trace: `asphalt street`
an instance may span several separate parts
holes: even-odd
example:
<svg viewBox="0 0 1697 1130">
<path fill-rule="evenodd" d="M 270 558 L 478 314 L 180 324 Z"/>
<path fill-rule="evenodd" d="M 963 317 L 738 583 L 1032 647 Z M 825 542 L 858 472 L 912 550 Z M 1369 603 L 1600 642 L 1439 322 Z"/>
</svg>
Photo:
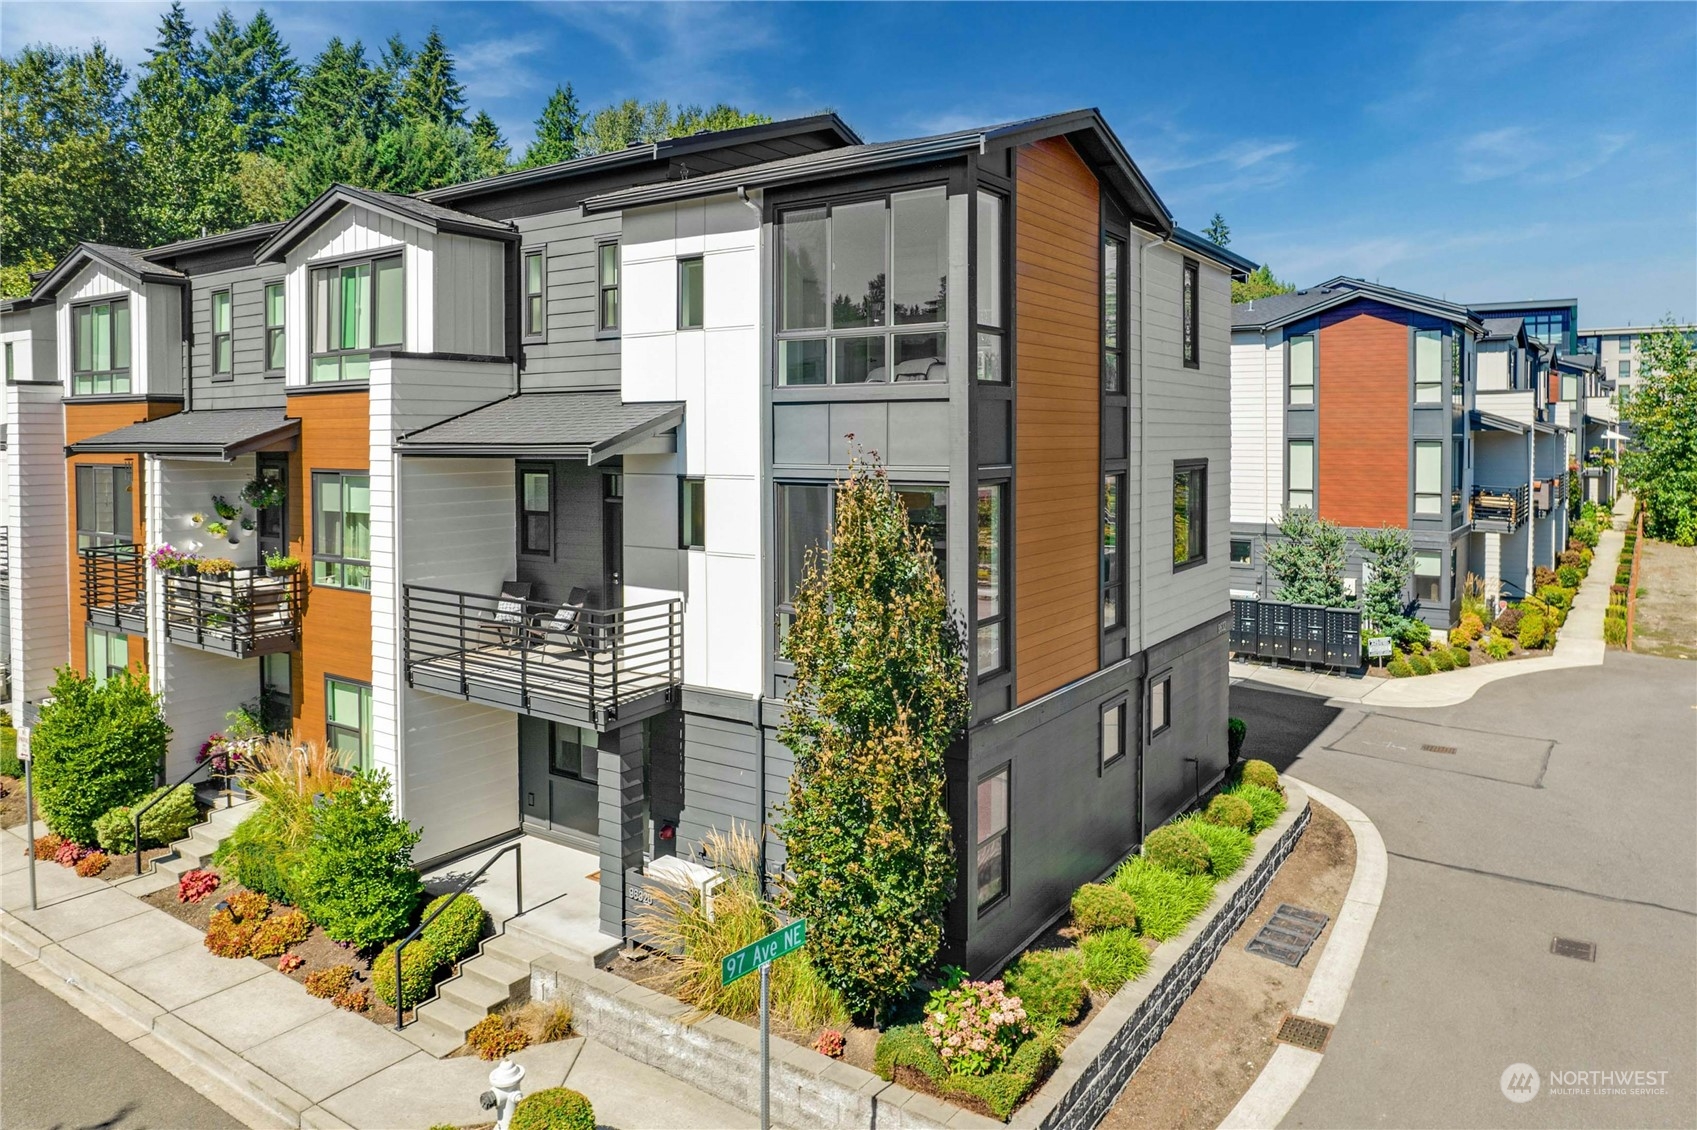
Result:
<svg viewBox="0 0 1697 1130">
<path fill-rule="evenodd" d="M 1232 711 L 1250 725 L 1246 756 L 1263 757 L 1360 807 L 1378 826 L 1391 857 L 1384 901 L 1346 1007 L 1315 1078 L 1283 1125 L 1304 1127 L 1697 1126 L 1697 663 L 1610 652 L 1604 665 L 1497 681 L 1460 706 L 1429 710 L 1335 709 L 1320 700 L 1241 684 L 1231 688 Z M 1505 1071 L 1518 1063 L 1536 1070 L 1540 1090 L 1525 1102 L 1511 1102 L 1503 1089 Z M 1557 937 L 1595 945 L 1591 962 L 1551 952 Z M 1666 1073 L 1609 1078 L 1601 1072 Z"/>
<path fill-rule="evenodd" d="M 0 963 L 0 1125 L 9 1130 L 216 1130 L 240 1127 L 240 1123 L 148 1058 L 9 965 Z"/>
</svg>

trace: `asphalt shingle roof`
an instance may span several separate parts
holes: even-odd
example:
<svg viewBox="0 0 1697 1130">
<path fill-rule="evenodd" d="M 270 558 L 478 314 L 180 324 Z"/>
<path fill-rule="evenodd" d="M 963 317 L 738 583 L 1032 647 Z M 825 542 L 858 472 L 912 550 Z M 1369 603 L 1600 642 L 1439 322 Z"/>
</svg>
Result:
<svg viewBox="0 0 1697 1130">
<path fill-rule="evenodd" d="M 559 453 L 564 456 L 589 458 L 608 453 L 625 439 L 646 437 L 675 425 L 682 419 L 684 406 L 682 402 L 624 402 L 617 391 L 561 391 L 521 393 L 402 435 L 399 448 L 417 452 L 473 450 Z"/>
<path fill-rule="evenodd" d="M 300 421 L 286 417 L 283 407 L 234 409 L 192 410 L 129 425 L 70 445 L 72 453 L 88 451 L 170 454 L 211 454 L 226 458 L 284 438 L 298 431 Z"/>
</svg>

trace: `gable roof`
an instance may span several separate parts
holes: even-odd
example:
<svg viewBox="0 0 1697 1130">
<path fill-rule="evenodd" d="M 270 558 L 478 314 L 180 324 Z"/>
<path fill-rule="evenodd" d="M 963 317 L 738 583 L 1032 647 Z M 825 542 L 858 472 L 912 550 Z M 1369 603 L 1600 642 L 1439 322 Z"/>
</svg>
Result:
<svg viewBox="0 0 1697 1130">
<path fill-rule="evenodd" d="M 1466 326 L 1479 335 L 1486 329 L 1474 313 L 1464 306 L 1354 278 L 1339 276 L 1316 287 L 1233 305 L 1233 329 L 1266 330 L 1317 315 L 1327 310 L 1363 299 L 1376 301 Z"/>
<path fill-rule="evenodd" d="M 183 285 L 188 277 L 177 271 L 149 261 L 142 250 L 114 245 L 81 242 L 45 275 L 31 292 L 30 298 L 46 298 L 54 295 L 88 263 L 95 262 L 108 266 L 142 282 L 162 282 Z"/>
<path fill-rule="evenodd" d="M 1481 340 L 1486 341 L 1511 340 L 1525 343 L 1523 318 L 1515 316 L 1513 317 L 1485 317 L 1481 319 L 1486 331 Z"/>
<path fill-rule="evenodd" d="M 931 162 L 982 150 L 992 142 L 1014 144 L 1065 134 L 1080 150 L 1083 157 L 1105 171 L 1121 196 L 1141 212 L 1144 225 L 1167 235 L 1173 231 L 1170 212 L 1132 160 L 1097 109 L 1091 108 L 916 138 L 852 145 L 683 180 L 627 188 L 592 197 L 583 203 L 585 215 L 760 188 L 773 187 L 831 176 Z"/>
<path fill-rule="evenodd" d="M 419 198 L 429 201 L 448 201 L 641 164 L 665 161 L 716 148 L 782 141 L 807 134 L 822 133 L 832 137 L 837 145 L 858 145 L 863 140 L 834 112 L 725 130 L 707 131 L 630 146 L 624 149 L 496 175 L 420 192 Z"/>
<path fill-rule="evenodd" d="M 315 229 L 345 207 L 352 205 L 368 207 L 402 220 L 439 232 L 450 232 L 492 239 L 517 240 L 517 230 L 512 224 L 488 219 L 441 206 L 420 198 L 335 183 L 292 219 L 283 224 L 255 253 L 255 263 L 277 261 Z"/>
</svg>

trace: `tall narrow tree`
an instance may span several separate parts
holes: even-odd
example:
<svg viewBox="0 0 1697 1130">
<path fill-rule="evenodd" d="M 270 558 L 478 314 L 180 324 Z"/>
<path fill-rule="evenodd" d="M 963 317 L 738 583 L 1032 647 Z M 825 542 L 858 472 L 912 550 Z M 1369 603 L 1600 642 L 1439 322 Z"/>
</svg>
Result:
<svg viewBox="0 0 1697 1130">
<path fill-rule="evenodd" d="M 511 146 L 501 133 L 498 125 L 487 111 L 480 110 L 471 123 L 470 132 L 473 144 L 477 176 L 490 176 L 504 171 L 511 165 Z"/>
<path fill-rule="evenodd" d="M 465 100 L 464 86 L 457 81 L 455 62 L 437 28 L 432 26 L 418 54 L 412 58 L 400 87 L 400 109 L 403 117 L 430 121 L 449 126 L 465 126 Z"/>
<path fill-rule="evenodd" d="M 527 148 L 520 167 L 528 168 L 571 160 L 579 156 L 580 135 L 584 127 L 583 115 L 571 84 L 554 88 L 535 124 L 535 139 Z"/>
<path fill-rule="evenodd" d="M 195 43 L 195 33 L 179 0 L 162 17 L 157 40 L 137 84 L 135 97 L 142 226 L 149 241 L 164 242 L 236 226 L 240 221 L 239 191 L 235 180 L 239 171 L 240 133 L 233 104 L 225 93 L 210 90 L 203 76 L 203 57 Z"/>
<path fill-rule="evenodd" d="M 1203 232 L 1204 237 L 1217 246 L 1223 248 L 1227 247 L 1230 242 L 1230 229 L 1224 220 L 1221 213 L 1216 212 Z"/>
<path fill-rule="evenodd" d="M 245 28 L 239 26 L 226 8 L 207 31 L 202 73 L 211 92 L 225 94 L 233 104 L 241 131 L 243 149 L 248 152 L 264 152 L 280 145 L 282 128 L 291 110 L 300 76 L 299 67 L 266 11 L 261 8 Z"/>
</svg>

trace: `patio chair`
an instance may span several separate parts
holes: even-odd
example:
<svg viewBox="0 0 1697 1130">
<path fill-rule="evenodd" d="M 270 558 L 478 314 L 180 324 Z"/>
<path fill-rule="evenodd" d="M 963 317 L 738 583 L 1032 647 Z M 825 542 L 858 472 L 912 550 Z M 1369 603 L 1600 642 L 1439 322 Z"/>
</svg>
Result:
<svg viewBox="0 0 1697 1130">
<path fill-rule="evenodd" d="M 545 646 L 552 645 L 560 655 L 564 656 L 575 651 L 586 650 L 583 634 L 581 614 L 589 595 L 587 589 L 574 586 L 569 592 L 566 602 L 553 613 L 545 618 L 539 613 L 534 621 L 535 637 L 538 643 Z"/>
<path fill-rule="evenodd" d="M 529 599 L 532 588 L 532 583 L 511 580 L 503 583 L 494 610 L 487 615 L 495 625 L 498 638 L 503 644 L 514 644 L 520 642 L 526 603 Z"/>
</svg>

